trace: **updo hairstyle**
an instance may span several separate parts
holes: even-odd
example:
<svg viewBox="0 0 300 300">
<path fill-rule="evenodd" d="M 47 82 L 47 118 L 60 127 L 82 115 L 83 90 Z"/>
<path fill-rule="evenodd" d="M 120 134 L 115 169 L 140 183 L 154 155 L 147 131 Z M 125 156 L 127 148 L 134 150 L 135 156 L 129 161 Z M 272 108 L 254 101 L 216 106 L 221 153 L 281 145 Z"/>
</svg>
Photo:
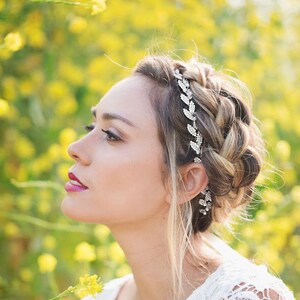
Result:
<svg viewBox="0 0 300 300">
<path fill-rule="evenodd" d="M 212 222 L 223 223 L 233 214 L 243 208 L 250 201 L 253 188 L 253 184 L 261 169 L 263 149 L 263 142 L 248 104 L 250 94 L 240 81 L 215 70 L 210 64 L 198 62 L 194 59 L 188 62 L 175 61 L 166 56 L 148 56 L 140 61 L 133 72 L 133 76 L 144 76 L 150 80 L 152 87 L 149 92 L 149 97 L 156 116 L 159 137 L 163 148 L 164 158 L 169 174 L 173 164 L 178 175 L 178 168 L 193 161 L 195 153 L 189 145 L 190 137 L 186 129 L 187 120 L 182 112 L 183 104 L 180 98 L 180 91 L 173 73 L 177 68 L 189 82 L 196 108 L 196 122 L 203 139 L 202 162 L 208 177 L 213 206 L 207 215 L 202 215 L 199 211 L 199 195 L 190 201 L 192 213 L 191 217 L 192 233 L 202 232 L 208 229 Z"/>
</svg>

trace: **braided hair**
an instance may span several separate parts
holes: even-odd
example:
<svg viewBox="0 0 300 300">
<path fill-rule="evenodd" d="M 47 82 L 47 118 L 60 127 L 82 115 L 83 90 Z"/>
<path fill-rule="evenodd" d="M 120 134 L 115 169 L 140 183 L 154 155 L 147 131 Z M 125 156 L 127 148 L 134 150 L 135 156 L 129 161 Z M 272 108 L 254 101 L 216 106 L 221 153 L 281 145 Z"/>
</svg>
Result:
<svg viewBox="0 0 300 300">
<path fill-rule="evenodd" d="M 166 165 L 170 169 L 170 145 L 174 144 L 169 137 L 174 137 L 176 141 L 175 151 L 176 167 L 192 162 L 194 154 L 189 145 L 189 136 L 186 129 L 186 120 L 182 113 L 182 102 L 179 98 L 180 94 L 173 71 L 178 68 L 185 78 L 189 80 L 194 102 L 198 106 L 196 110 L 197 126 L 203 137 L 202 162 L 206 171 L 212 196 L 213 208 L 205 217 L 199 213 L 199 205 L 196 196 L 190 203 L 192 210 L 192 233 L 206 231 L 213 221 L 221 223 L 226 221 L 232 214 L 245 206 L 250 200 L 254 181 L 260 172 L 262 160 L 263 144 L 261 137 L 245 97 L 236 86 L 238 81 L 214 70 L 212 66 L 206 63 L 201 63 L 194 59 L 186 63 L 181 61 L 174 61 L 165 56 L 149 56 L 140 61 L 134 71 L 134 75 L 141 75 L 151 79 L 153 88 L 148 94 L 156 115 L 159 136 L 163 147 Z"/>
</svg>

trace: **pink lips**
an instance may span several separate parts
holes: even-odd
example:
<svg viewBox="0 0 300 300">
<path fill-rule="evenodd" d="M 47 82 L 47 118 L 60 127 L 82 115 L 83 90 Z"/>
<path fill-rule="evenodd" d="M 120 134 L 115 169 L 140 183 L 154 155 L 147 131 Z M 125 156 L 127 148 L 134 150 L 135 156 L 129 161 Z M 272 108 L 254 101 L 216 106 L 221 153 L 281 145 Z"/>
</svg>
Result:
<svg viewBox="0 0 300 300">
<path fill-rule="evenodd" d="M 64 187 L 67 192 L 80 192 L 85 190 L 88 188 L 83 184 L 82 184 L 78 178 L 71 172 L 70 173 L 69 171 L 68 176 L 70 180 L 70 181 L 66 183 Z"/>
</svg>

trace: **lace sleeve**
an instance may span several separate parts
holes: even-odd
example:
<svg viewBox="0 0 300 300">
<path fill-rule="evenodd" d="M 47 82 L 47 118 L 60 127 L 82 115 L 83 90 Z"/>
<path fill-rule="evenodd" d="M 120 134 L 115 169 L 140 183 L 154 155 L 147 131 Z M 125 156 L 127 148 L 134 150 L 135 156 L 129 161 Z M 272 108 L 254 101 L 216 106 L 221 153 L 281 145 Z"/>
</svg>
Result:
<svg viewBox="0 0 300 300">
<path fill-rule="evenodd" d="M 200 292 L 206 295 L 203 299 L 234 300 L 295 300 L 292 292 L 287 287 L 282 280 L 269 273 L 267 267 L 264 265 L 256 265 L 245 258 L 228 246 L 225 242 L 213 235 L 210 235 L 208 242 L 221 254 L 230 259 L 226 262 L 225 262 L 214 275 L 206 281 Z M 199 299 L 198 295 L 195 299 Z"/>
<path fill-rule="evenodd" d="M 292 294 L 282 282 L 282 281 L 275 278 L 275 280 L 271 286 L 267 286 L 263 287 L 263 285 L 258 287 L 251 284 L 242 283 L 238 285 L 231 291 L 229 293 L 226 299 L 243 300 L 295 300 Z"/>
<path fill-rule="evenodd" d="M 187 300 L 206 300 L 210 299 L 217 300 L 295 300 L 293 294 L 282 281 L 282 280 L 270 274 L 265 265 L 256 265 L 245 259 L 236 259 L 238 260 L 225 262 L 212 274 L 208 278 L 202 286 L 195 290 Z"/>
</svg>

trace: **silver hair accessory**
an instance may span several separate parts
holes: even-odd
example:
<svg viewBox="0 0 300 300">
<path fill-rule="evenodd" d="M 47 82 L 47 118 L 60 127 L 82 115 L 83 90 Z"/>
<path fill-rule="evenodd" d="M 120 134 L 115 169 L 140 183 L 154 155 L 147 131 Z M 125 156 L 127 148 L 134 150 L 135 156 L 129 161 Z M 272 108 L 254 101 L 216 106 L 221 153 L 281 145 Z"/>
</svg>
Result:
<svg viewBox="0 0 300 300">
<path fill-rule="evenodd" d="M 180 97 L 183 102 L 189 109 L 183 108 L 183 112 L 188 120 L 187 129 L 191 136 L 190 144 L 191 148 L 195 151 L 196 155 L 194 159 L 194 163 L 201 163 L 202 150 L 202 146 L 203 138 L 197 126 L 196 121 L 195 110 L 196 106 L 193 100 L 192 92 L 190 88 L 189 81 L 180 73 L 179 69 L 176 69 L 174 75 L 181 90 Z M 201 214 L 206 215 L 208 211 L 212 208 L 212 204 L 211 193 L 207 186 L 201 193 L 202 196 L 199 201 L 200 208 L 199 211 Z M 191 122 L 192 124 L 188 123 Z"/>
</svg>

